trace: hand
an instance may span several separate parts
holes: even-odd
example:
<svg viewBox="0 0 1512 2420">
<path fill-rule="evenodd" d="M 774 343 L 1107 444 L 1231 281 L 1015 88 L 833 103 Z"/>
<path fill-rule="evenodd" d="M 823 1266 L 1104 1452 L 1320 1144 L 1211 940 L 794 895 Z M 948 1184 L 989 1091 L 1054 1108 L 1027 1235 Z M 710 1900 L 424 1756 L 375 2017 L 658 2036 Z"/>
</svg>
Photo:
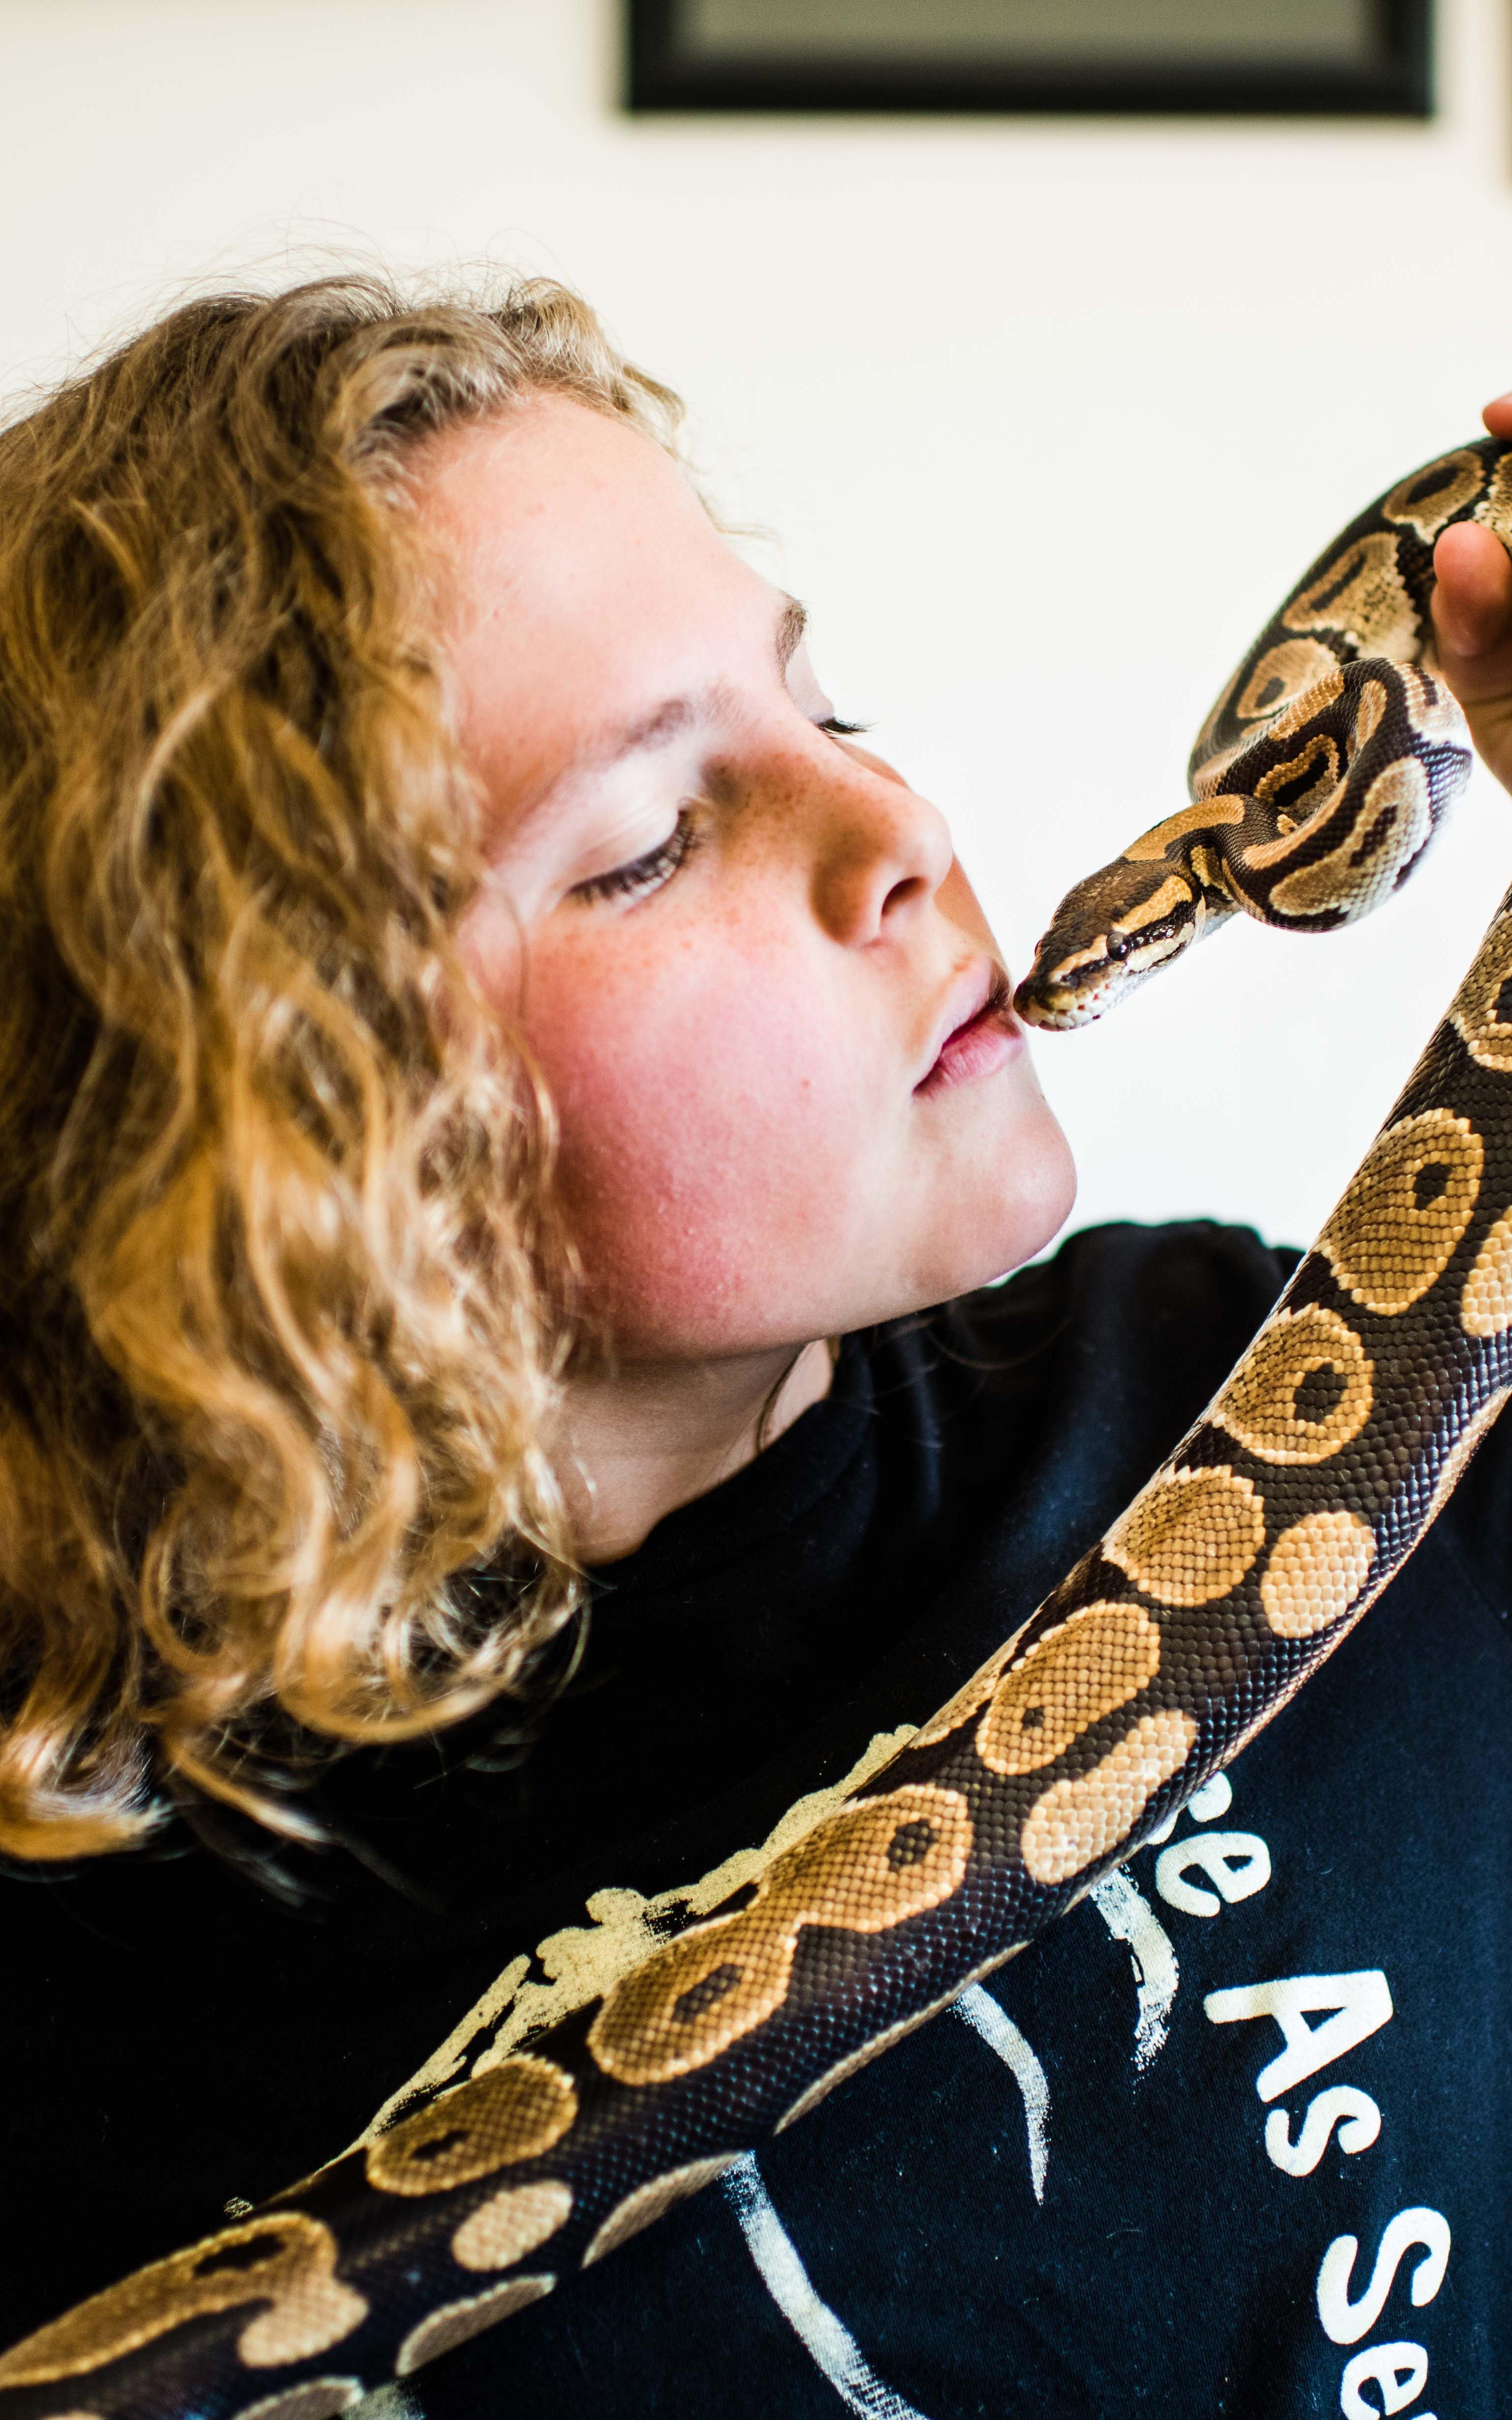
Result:
<svg viewBox="0 0 1512 2420">
<path fill-rule="evenodd" d="M 1463 521 L 1443 532 L 1433 553 L 1437 584 L 1431 603 L 1438 655 L 1443 675 L 1465 710 L 1477 751 L 1504 785 L 1512 790 L 1512 559 L 1501 542 L 1483 525 Z M 1486 427 L 1496 438 L 1512 441 L 1512 394 L 1489 404 L 1482 415 Z"/>
</svg>

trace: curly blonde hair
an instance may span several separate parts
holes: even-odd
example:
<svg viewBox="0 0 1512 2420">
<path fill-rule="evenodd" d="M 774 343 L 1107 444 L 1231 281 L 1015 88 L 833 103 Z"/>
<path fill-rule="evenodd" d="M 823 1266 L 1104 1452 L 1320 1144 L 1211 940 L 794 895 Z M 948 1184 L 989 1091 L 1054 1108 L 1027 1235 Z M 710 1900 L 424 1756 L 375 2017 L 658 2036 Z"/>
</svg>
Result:
<svg viewBox="0 0 1512 2420">
<path fill-rule="evenodd" d="M 287 1779 L 302 1758 L 445 1726 L 511 1688 L 572 1610 L 577 1584 L 561 1504 L 540 1437 L 563 1354 L 565 1259 L 549 1207 L 550 1115 L 515 1044 L 471 995 L 453 938 L 474 884 L 471 792 L 450 734 L 422 535 L 406 508 L 406 458 L 417 443 L 543 389 L 563 391 L 671 444 L 676 400 L 620 358 L 583 302 L 541 280 L 487 300 L 413 302 L 376 277 L 335 277 L 274 296 L 234 294 L 184 306 L 0 435 L 0 1852 L 50 1860 L 129 1846 L 159 1819 L 165 1789 L 208 1793 L 290 1835 L 313 1828 Z"/>
</svg>

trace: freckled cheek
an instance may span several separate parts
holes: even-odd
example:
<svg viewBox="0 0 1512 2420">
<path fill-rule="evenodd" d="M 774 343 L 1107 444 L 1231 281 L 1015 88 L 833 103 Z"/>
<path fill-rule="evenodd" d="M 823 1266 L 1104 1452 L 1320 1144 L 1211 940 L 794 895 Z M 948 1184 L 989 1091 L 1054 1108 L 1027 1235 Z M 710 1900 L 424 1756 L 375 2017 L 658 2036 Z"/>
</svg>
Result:
<svg viewBox="0 0 1512 2420">
<path fill-rule="evenodd" d="M 562 1123 L 562 1194 L 595 1305 L 620 1332 L 665 1338 L 681 1329 L 705 1338 L 726 1323 L 746 1325 L 751 1305 L 768 1291 L 779 1258 L 834 1250 L 849 1200 L 880 1141 L 881 1053 L 810 978 L 742 980 L 745 970 L 728 961 L 710 969 L 648 968 L 643 984 L 605 987 L 590 1004 L 573 985 L 535 994 L 531 1032 Z"/>
</svg>

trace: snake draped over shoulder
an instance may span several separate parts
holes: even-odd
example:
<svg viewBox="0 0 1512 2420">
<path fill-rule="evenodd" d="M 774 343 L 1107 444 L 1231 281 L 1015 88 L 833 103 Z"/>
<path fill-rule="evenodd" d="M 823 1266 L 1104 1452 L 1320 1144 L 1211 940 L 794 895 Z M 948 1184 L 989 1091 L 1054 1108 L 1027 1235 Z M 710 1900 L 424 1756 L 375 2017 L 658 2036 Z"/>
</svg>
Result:
<svg viewBox="0 0 1512 2420">
<path fill-rule="evenodd" d="M 494 2063 L 403 2097 L 355 2147 L 240 2222 L 96 2295 L 0 2356 L 0 2420 L 322 2420 L 563 2285 L 1011 1956 L 1133 1851 L 1287 1701 L 1382 1590 L 1438 1512 L 1512 1387 L 1512 894 L 1388 1120 L 1268 1322 L 1175 1453 L 1012 1638 L 847 1799 L 779 1825 L 775 1849 L 746 1882 Z M 1238 908 L 1273 925 L 1322 930 L 1367 912 L 1411 874 L 1470 769 L 1460 713 L 1434 675 L 1428 611 L 1433 541 L 1450 522 L 1473 519 L 1512 546 L 1512 450 L 1489 441 L 1460 447 L 1398 484 L 1340 535 L 1288 597 L 1220 696 L 1192 755 L 1191 802 L 1067 895 L 1017 996 L 1031 1022 L 1078 1026 Z"/>
</svg>

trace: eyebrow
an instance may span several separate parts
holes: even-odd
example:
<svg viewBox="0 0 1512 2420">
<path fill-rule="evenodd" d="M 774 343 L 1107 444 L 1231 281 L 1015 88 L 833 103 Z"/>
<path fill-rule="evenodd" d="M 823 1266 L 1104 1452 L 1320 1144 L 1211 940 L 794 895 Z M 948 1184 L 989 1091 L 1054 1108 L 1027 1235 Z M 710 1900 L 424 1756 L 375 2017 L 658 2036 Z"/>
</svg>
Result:
<svg viewBox="0 0 1512 2420">
<path fill-rule="evenodd" d="M 605 768 L 631 754 L 656 749 L 709 716 L 722 694 L 717 686 L 704 693 L 668 700 L 615 735 L 592 759 L 595 767 Z M 784 675 L 804 636 L 809 619 L 807 610 L 798 599 L 785 595 L 775 632 L 775 653 L 778 669 Z"/>
<path fill-rule="evenodd" d="M 808 610 L 795 597 L 788 596 L 784 598 L 783 610 L 778 625 L 776 646 L 779 668 L 785 672 L 805 634 L 809 621 Z"/>
</svg>

